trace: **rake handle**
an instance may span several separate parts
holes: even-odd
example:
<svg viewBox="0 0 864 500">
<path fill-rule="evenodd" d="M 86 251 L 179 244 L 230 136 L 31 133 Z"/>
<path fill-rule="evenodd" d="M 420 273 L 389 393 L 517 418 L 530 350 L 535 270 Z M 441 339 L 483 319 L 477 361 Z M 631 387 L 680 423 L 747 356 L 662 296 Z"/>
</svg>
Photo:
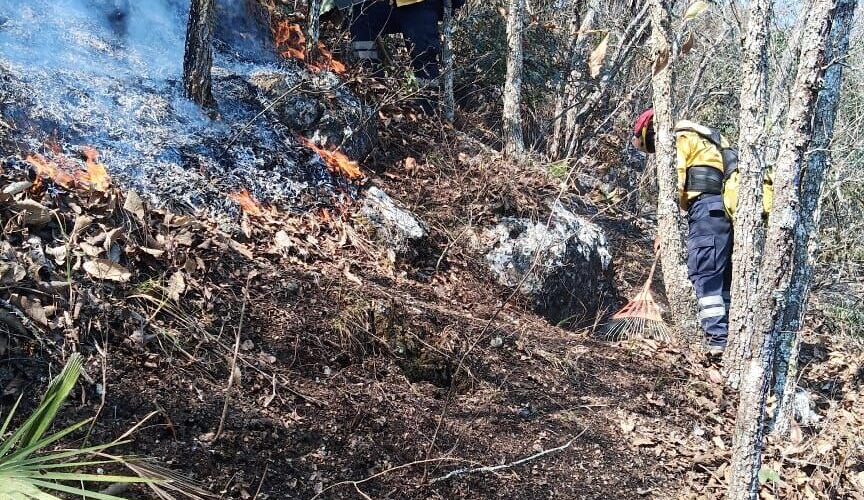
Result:
<svg viewBox="0 0 864 500">
<path fill-rule="evenodd" d="M 643 290 L 646 291 L 650 288 L 656 268 L 660 256 L 659 253 L 655 253 L 655 256 L 647 280 L 643 286 Z"/>
</svg>

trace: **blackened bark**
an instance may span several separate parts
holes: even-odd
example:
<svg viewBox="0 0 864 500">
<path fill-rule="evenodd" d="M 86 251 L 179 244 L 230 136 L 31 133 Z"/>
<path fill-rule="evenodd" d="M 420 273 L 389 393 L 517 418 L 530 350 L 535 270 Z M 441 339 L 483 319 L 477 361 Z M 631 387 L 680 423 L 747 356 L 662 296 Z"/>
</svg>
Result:
<svg viewBox="0 0 864 500">
<path fill-rule="evenodd" d="M 184 61 L 184 75 L 183 79 L 185 95 L 203 107 L 213 107 L 215 104 L 212 93 L 211 69 L 212 65 L 212 40 L 214 28 L 215 7 L 214 0 L 192 0 L 189 13 L 187 28 Z"/>
<path fill-rule="evenodd" d="M 673 132 L 674 120 L 672 115 L 674 79 L 672 55 L 671 0 L 650 0 L 649 6 L 652 23 L 653 55 L 655 69 L 652 77 L 656 153 L 656 165 L 658 185 L 658 234 L 662 235 L 660 245 L 663 280 L 672 315 L 680 329 L 684 334 L 696 332 L 696 303 L 693 289 L 688 277 L 684 258 L 685 254 L 681 229 L 681 217 L 678 200 L 675 140 Z"/>
<path fill-rule="evenodd" d="M 812 239 L 817 236 L 820 220 L 820 203 L 825 177 L 831 162 L 831 146 L 838 107 L 845 60 L 849 45 L 850 32 L 858 0 L 838 0 L 823 60 L 827 67 L 817 99 L 809 157 L 801 179 L 800 194 L 799 224 L 794 233 L 793 271 L 783 311 L 774 332 L 777 342 L 774 378 L 774 390 L 778 403 L 775 413 L 773 432 L 783 436 L 789 429 L 797 377 L 797 356 L 800 344 L 798 333 L 801 327 L 810 289 L 815 247 Z"/>
<path fill-rule="evenodd" d="M 800 201 L 799 185 L 803 163 L 812 140 L 812 123 L 821 77 L 823 73 L 822 57 L 836 0 L 815 0 L 801 38 L 801 55 L 774 177 L 775 204 L 769 220 L 754 306 L 759 312 L 750 325 L 742 326 L 742 335 L 750 336 L 753 355 L 747 362 L 742 373 L 739 404 L 733 441 L 730 480 L 727 500 L 748 500 L 757 498 L 759 484 L 758 480 L 764 436 L 765 408 L 774 356 L 774 328 L 780 322 L 792 276 L 795 233 L 800 227 Z"/>
<path fill-rule="evenodd" d="M 734 222 L 734 241 L 732 259 L 734 273 L 731 290 L 731 310 L 729 314 L 729 339 L 724 358 L 724 373 L 730 386 L 735 389 L 740 385 L 741 372 L 751 358 L 759 354 L 753 351 L 751 332 L 745 327 L 752 323 L 754 315 L 758 313 L 754 306 L 754 299 L 757 289 L 764 234 L 762 214 L 762 188 L 765 164 L 766 131 L 765 122 L 768 110 L 768 38 L 773 0 L 757 0 L 751 4 L 747 34 L 744 41 L 744 59 L 742 67 L 742 83 L 740 101 L 739 167 L 740 177 L 739 199 Z"/>
<path fill-rule="evenodd" d="M 509 156 L 521 156 L 524 151 L 524 143 L 521 116 L 521 94 L 523 59 L 523 39 L 525 0 L 509 0 L 509 7 L 507 17 L 507 41 L 508 45 L 507 68 L 503 99 L 503 128 L 505 148 L 505 153 Z"/>
</svg>

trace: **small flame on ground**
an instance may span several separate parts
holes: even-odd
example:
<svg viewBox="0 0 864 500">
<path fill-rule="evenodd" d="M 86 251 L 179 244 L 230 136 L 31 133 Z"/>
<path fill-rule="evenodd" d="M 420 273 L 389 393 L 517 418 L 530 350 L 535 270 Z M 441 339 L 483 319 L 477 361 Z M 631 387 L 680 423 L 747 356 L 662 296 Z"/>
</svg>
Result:
<svg viewBox="0 0 864 500">
<path fill-rule="evenodd" d="M 242 211 L 250 215 L 259 217 L 264 215 L 264 211 L 261 204 L 246 190 L 242 190 L 228 195 L 228 198 L 238 204 Z"/>
<path fill-rule="evenodd" d="M 306 62 L 306 38 L 300 26 L 284 20 L 274 26 L 273 31 L 274 41 L 278 51 L 285 58 Z M 345 65 L 334 58 L 331 52 L 320 41 L 318 44 L 318 62 L 309 65 L 312 70 L 317 71 L 328 70 L 337 74 L 341 74 L 345 73 L 346 69 Z"/>
<path fill-rule="evenodd" d="M 333 173 L 344 176 L 350 180 L 356 180 L 364 177 L 357 162 L 349 159 L 345 154 L 339 151 L 328 151 L 317 146 L 309 140 L 303 137 L 299 137 L 299 141 L 306 147 L 318 154 Z"/>
<path fill-rule="evenodd" d="M 98 153 L 94 148 L 86 147 L 83 151 L 86 161 L 87 172 L 86 175 L 86 180 L 90 187 L 96 191 L 105 192 L 110 188 L 110 178 L 104 165 L 98 162 Z"/>
<path fill-rule="evenodd" d="M 78 188 L 91 189 L 101 192 L 106 192 L 110 187 L 110 178 L 104 165 L 98 162 L 98 153 L 95 149 L 88 147 L 81 151 L 85 158 L 86 171 L 77 170 L 78 164 L 62 155 L 58 149 L 51 148 L 56 159 L 50 159 L 35 153 L 27 156 L 24 160 L 33 167 L 38 179 L 50 179 L 56 184 L 68 190 Z"/>
</svg>

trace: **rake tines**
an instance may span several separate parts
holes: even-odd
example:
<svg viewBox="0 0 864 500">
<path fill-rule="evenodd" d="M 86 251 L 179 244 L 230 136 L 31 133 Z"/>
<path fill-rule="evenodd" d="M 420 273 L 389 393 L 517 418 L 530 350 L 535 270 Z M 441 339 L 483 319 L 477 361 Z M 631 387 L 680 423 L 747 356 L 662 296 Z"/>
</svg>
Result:
<svg viewBox="0 0 864 500">
<path fill-rule="evenodd" d="M 672 338 L 670 329 L 662 319 L 661 311 L 654 299 L 650 290 L 650 286 L 657 263 L 657 257 L 655 257 L 649 276 L 638 294 L 611 318 L 602 331 L 603 336 L 608 340 L 618 341 L 624 339 L 647 338 L 665 342 L 669 342 Z"/>
</svg>

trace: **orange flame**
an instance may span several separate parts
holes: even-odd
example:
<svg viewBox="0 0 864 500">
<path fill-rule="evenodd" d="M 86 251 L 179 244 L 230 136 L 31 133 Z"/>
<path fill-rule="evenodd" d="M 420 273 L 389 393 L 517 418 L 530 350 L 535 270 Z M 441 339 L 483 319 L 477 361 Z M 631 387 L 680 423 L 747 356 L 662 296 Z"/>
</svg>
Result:
<svg viewBox="0 0 864 500">
<path fill-rule="evenodd" d="M 86 161 L 87 172 L 82 176 L 86 177 L 85 183 L 89 185 L 91 189 L 102 192 L 106 192 L 110 186 L 110 178 L 104 165 L 98 162 L 98 153 L 94 148 L 86 147 L 83 151 Z"/>
<path fill-rule="evenodd" d="M 56 184 L 68 189 L 75 187 L 76 179 L 67 172 L 61 169 L 53 162 L 38 154 L 33 154 L 26 157 L 25 161 L 31 165 L 34 169 L 38 179 L 43 179 L 47 178 L 53 180 Z"/>
<path fill-rule="evenodd" d="M 242 211 L 250 215 L 259 217 L 264 215 L 264 211 L 261 205 L 247 190 L 243 189 L 243 190 L 228 195 L 228 198 L 239 205 Z"/>
<path fill-rule="evenodd" d="M 336 174 L 341 175 L 351 180 L 356 180 L 364 177 L 357 162 L 349 159 L 345 154 L 339 151 L 328 151 L 317 146 L 314 143 L 303 137 L 299 137 L 299 141 L 306 147 L 310 149 L 319 155 L 325 163 L 330 171 Z"/>
<path fill-rule="evenodd" d="M 288 59 L 293 59 L 306 62 L 306 56 L 305 52 L 306 42 L 306 38 L 300 26 L 284 20 L 274 26 L 273 31 L 274 42 L 279 53 L 284 57 Z M 345 65 L 334 58 L 331 52 L 320 41 L 318 44 L 318 62 L 309 65 L 310 69 L 317 71 L 329 70 L 337 74 L 343 74 L 346 70 Z"/>
<path fill-rule="evenodd" d="M 85 158 L 86 171 L 74 170 L 77 166 L 75 162 L 62 155 L 59 150 L 52 147 L 56 158 L 50 160 L 39 154 L 28 155 L 25 159 L 34 169 L 38 179 L 50 179 L 56 184 L 69 190 L 77 188 L 90 189 L 101 192 L 106 192 L 110 186 L 110 178 L 104 166 L 98 162 L 98 154 L 95 149 L 87 147 L 82 152 Z"/>
</svg>

